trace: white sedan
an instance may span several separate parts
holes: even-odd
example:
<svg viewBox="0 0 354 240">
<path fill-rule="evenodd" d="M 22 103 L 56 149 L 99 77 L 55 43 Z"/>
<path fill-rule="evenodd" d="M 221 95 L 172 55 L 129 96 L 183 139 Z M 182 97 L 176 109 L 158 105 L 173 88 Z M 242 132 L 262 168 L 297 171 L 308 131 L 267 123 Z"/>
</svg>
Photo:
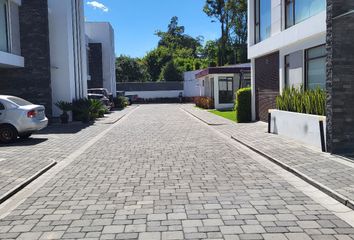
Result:
<svg viewBox="0 0 354 240">
<path fill-rule="evenodd" d="M 11 96 L 0 95 L 0 142 L 7 143 L 14 141 L 18 137 L 23 138 L 27 138 L 31 136 L 31 134 L 44 128 L 48 126 L 48 120 L 45 114 L 45 107 L 41 105 L 35 105 L 23 99 L 17 97 Z"/>
</svg>

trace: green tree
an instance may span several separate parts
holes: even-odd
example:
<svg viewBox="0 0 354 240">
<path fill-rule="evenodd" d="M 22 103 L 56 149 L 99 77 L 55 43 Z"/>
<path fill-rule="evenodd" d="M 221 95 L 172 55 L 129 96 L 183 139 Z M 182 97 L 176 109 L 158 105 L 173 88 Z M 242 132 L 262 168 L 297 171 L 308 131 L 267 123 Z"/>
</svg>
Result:
<svg viewBox="0 0 354 240">
<path fill-rule="evenodd" d="M 120 55 L 116 60 L 116 74 L 117 82 L 142 82 L 149 81 L 150 77 L 144 65 L 140 60 L 136 58 L 132 58 L 128 56 Z"/>
<path fill-rule="evenodd" d="M 183 81 L 182 73 L 174 63 L 173 61 L 170 61 L 163 67 L 161 72 L 161 76 L 160 78 L 166 81 Z"/>
<path fill-rule="evenodd" d="M 143 59 L 143 61 L 151 78 L 152 81 L 158 81 L 163 67 L 173 58 L 169 50 L 165 47 L 161 46 L 149 52 Z"/>
</svg>

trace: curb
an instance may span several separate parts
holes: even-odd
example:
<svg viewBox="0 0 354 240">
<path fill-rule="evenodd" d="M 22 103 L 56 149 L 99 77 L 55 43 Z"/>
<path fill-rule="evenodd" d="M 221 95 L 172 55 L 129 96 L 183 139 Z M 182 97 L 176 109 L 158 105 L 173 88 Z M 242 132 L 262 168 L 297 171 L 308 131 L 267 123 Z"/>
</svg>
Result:
<svg viewBox="0 0 354 240">
<path fill-rule="evenodd" d="M 16 186 L 10 190 L 0 197 L 0 205 L 9 199 L 20 191 L 31 183 L 42 175 L 57 164 L 56 160 L 55 162 L 54 160 L 53 162 L 46 166 L 26 180 L 20 184 Z"/>
<path fill-rule="evenodd" d="M 193 113 L 181 107 L 180 109 L 181 109 L 187 113 L 191 115 L 204 123 L 210 126 L 219 126 L 226 125 L 221 123 L 219 124 L 210 123 L 199 117 Z"/>
<path fill-rule="evenodd" d="M 341 203 L 351 209 L 354 210 L 354 202 L 335 191 L 327 187 L 313 179 L 304 174 L 297 170 L 282 162 L 277 159 L 272 157 L 265 153 L 259 150 L 240 140 L 233 136 L 231 136 L 231 140 L 232 139 L 253 151 L 262 156 L 281 167 L 291 173 L 295 175 L 311 185 L 315 187 L 324 193 Z"/>
</svg>

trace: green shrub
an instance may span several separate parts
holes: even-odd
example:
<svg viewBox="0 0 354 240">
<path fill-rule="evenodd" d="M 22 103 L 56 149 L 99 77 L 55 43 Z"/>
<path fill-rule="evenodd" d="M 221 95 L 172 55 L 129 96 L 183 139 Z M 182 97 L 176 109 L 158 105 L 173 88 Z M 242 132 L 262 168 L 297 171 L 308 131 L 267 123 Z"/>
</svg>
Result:
<svg viewBox="0 0 354 240">
<path fill-rule="evenodd" d="M 72 110 L 72 103 L 63 101 L 59 101 L 56 103 L 55 104 L 58 108 L 64 112 L 67 112 Z"/>
<path fill-rule="evenodd" d="M 73 116 L 74 121 L 81 121 L 85 123 L 92 121 L 100 117 L 103 117 L 107 109 L 104 105 L 100 100 L 82 98 L 84 99 L 81 99 L 73 100 L 72 106 Z"/>
<path fill-rule="evenodd" d="M 214 102 L 213 98 L 209 97 L 196 97 L 194 101 L 195 101 L 196 106 L 204 109 L 213 109 L 214 107 Z"/>
<path fill-rule="evenodd" d="M 116 108 L 121 109 L 123 109 L 128 106 L 128 99 L 126 97 L 122 96 L 117 96 L 119 97 L 114 98 L 114 103 Z"/>
<path fill-rule="evenodd" d="M 293 87 L 284 89 L 282 94 L 276 98 L 276 105 L 277 109 L 285 111 L 295 112 L 308 114 L 321 115 L 326 115 L 326 108 L 325 110 L 326 102 L 326 95 L 325 91 L 319 88 L 312 90 L 303 90 L 303 87 L 298 88 Z"/>
<path fill-rule="evenodd" d="M 242 123 L 251 122 L 252 120 L 251 98 L 251 88 L 240 88 L 236 93 L 235 107 L 236 113 L 236 120 L 238 123 Z"/>
</svg>

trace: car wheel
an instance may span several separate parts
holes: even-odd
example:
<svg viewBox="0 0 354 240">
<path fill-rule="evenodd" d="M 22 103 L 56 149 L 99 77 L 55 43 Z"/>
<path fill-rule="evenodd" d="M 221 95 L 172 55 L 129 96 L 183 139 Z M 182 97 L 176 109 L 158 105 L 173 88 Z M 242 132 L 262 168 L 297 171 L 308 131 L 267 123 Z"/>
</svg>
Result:
<svg viewBox="0 0 354 240">
<path fill-rule="evenodd" d="M 0 129 L 0 142 L 7 143 L 13 142 L 17 137 L 18 135 L 16 129 L 14 127 L 7 125 L 5 126 L 1 126 Z"/>
<path fill-rule="evenodd" d="M 28 133 L 26 134 L 21 134 L 18 136 L 22 139 L 28 139 L 32 134 L 33 133 Z"/>
</svg>

